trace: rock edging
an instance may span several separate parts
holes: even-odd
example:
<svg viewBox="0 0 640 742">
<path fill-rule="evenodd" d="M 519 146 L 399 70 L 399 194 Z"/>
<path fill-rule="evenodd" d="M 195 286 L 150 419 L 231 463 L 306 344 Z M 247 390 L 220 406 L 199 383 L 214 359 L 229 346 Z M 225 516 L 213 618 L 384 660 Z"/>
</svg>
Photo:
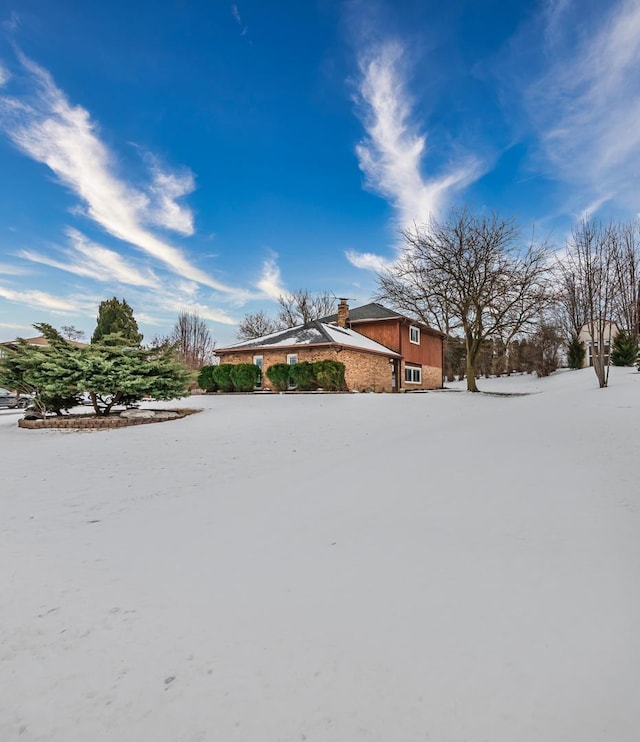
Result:
<svg viewBox="0 0 640 742">
<path fill-rule="evenodd" d="M 19 427 L 32 430 L 39 429 L 113 429 L 145 424 L 165 422 L 169 420 L 176 420 L 201 411 L 200 409 L 180 409 L 166 410 L 161 409 L 157 410 L 131 410 L 119 415 L 110 415 L 105 417 L 93 415 L 72 415 L 33 420 L 20 419 L 17 423 Z"/>
</svg>

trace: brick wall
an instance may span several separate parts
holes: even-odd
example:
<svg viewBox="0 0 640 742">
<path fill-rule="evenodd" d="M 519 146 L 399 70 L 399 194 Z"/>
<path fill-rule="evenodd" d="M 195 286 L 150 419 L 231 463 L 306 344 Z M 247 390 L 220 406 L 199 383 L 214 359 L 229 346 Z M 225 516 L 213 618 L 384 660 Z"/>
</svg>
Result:
<svg viewBox="0 0 640 742">
<path fill-rule="evenodd" d="M 436 367 L 421 364 L 422 375 L 422 383 L 410 383 L 405 381 L 405 363 L 403 360 L 401 371 L 401 386 L 402 390 L 407 391 L 426 389 L 438 389 L 442 387 L 442 368 Z M 409 363 L 408 366 L 415 366 L 420 364 L 415 364 Z"/>
<path fill-rule="evenodd" d="M 263 355 L 263 389 L 273 389 L 266 373 L 268 367 L 275 363 L 286 363 L 288 354 L 293 352 L 297 353 L 299 362 L 307 361 L 311 362 L 328 359 L 340 361 L 345 364 L 345 377 L 348 389 L 357 391 L 370 390 L 378 392 L 391 391 L 392 373 L 392 365 L 386 356 L 347 349 L 339 350 L 335 347 L 319 348 L 312 348 L 299 347 L 277 350 L 224 353 L 221 357 L 221 363 L 252 363 L 254 355 Z"/>
<path fill-rule="evenodd" d="M 348 389 L 358 391 L 392 392 L 392 370 L 393 366 L 388 357 L 375 354 L 365 353 L 345 349 L 335 357 L 345 364 L 346 369 L 345 376 Z"/>
</svg>

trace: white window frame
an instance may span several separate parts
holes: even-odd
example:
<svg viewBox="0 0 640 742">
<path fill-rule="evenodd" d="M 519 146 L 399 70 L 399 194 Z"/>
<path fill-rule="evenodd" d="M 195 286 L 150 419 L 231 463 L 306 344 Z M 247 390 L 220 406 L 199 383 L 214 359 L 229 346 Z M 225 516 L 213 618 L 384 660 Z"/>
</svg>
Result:
<svg viewBox="0 0 640 742">
<path fill-rule="evenodd" d="M 409 326 L 409 339 L 411 343 L 415 344 L 420 345 L 420 328 L 413 326 Z M 415 340 L 414 338 L 415 335 Z"/>
<path fill-rule="evenodd" d="M 404 377 L 405 383 L 410 384 L 422 384 L 422 368 L 419 366 L 408 365 L 407 363 L 404 368 Z M 418 378 L 413 378 L 415 375 Z M 408 378 L 410 375 L 412 378 Z"/>
<path fill-rule="evenodd" d="M 263 384 L 263 377 L 264 355 L 253 355 L 253 364 L 258 366 L 260 369 L 260 378 L 256 381 L 255 388 L 262 388 Z"/>
</svg>

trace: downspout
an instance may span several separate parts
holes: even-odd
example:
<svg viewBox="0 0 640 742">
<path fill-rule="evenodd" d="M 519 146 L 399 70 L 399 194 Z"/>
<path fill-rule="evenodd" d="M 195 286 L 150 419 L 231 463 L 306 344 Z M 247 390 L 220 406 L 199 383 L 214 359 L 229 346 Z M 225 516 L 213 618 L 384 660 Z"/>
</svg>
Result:
<svg viewBox="0 0 640 742">
<path fill-rule="evenodd" d="M 402 341 L 402 320 L 398 324 L 398 351 L 401 357 L 398 359 L 397 380 L 397 390 L 399 394 L 402 387 L 402 362 L 403 358 Z"/>
</svg>

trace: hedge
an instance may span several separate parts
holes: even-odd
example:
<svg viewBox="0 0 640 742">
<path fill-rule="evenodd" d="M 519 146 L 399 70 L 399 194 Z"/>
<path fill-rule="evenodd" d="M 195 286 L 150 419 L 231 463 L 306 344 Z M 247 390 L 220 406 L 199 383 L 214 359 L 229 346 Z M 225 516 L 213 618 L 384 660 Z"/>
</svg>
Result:
<svg viewBox="0 0 640 742">
<path fill-rule="evenodd" d="M 345 365 L 341 362 L 329 359 L 317 361 L 313 364 L 313 369 L 316 381 L 318 386 L 326 390 L 333 391 L 339 391 L 346 390 L 345 369 Z"/>
<path fill-rule="evenodd" d="M 197 378 L 198 387 L 208 392 L 217 392 L 218 386 L 214 378 L 214 372 L 217 366 L 213 365 L 207 365 L 202 367 Z"/>
<path fill-rule="evenodd" d="M 248 363 L 240 363 L 232 365 L 230 373 L 230 378 L 236 391 L 246 392 L 253 391 L 260 380 L 261 376 L 261 370 L 257 365 Z"/>
<path fill-rule="evenodd" d="M 213 372 L 213 378 L 220 391 L 226 392 L 230 392 L 234 390 L 234 385 L 231 376 L 231 371 L 233 367 L 233 364 L 221 364 L 216 366 Z"/>
<path fill-rule="evenodd" d="M 289 388 L 289 383 L 290 377 L 289 373 L 292 366 L 285 363 L 276 363 L 268 367 L 266 371 L 266 375 L 276 391 L 280 392 L 285 391 Z"/>
<path fill-rule="evenodd" d="M 292 384 L 300 391 L 309 391 L 317 388 L 318 385 L 314 368 L 314 364 L 305 361 L 289 366 L 290 369 L 289 373 Z"/>
</svg>

